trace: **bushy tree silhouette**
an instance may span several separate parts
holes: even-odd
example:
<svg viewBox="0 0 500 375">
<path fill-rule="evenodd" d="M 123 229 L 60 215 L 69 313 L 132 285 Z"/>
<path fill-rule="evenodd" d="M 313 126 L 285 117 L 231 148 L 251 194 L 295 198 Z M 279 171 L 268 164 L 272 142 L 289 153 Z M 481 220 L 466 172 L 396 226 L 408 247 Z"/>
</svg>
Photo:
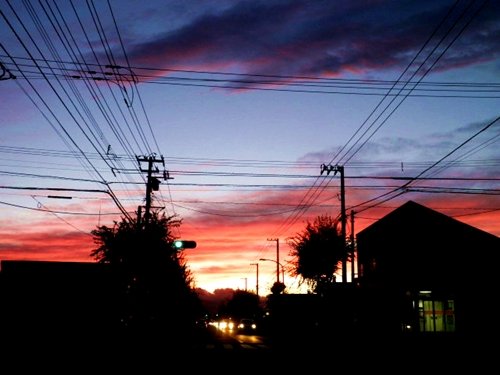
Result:
<svg viewBox="0 0 500 375">
<path fill-rule="evenodd" d="M 236 319 L 247 318 L 256 318 L 262 315 L 263 310 L 261 305 L 259 296 L 254 293 L 242 290 L 236 290 L 233 295 L 224 305 L 219 308 L 219 313 L 224 316 L 228 316 L 232 317 Z"/>
<path fill-rule="evenodd" d="M 292 263 L 292 268 L 291 272 L 296 276 L 300 276 L 312 292 L 319 293 L 335 281 L 335 274 L 348 250 L 344 245 L 344 240 L 341 235 L 339 228 L 339 221 L 327 215 L 320 215 L 315 218 L 313 222 L 307 222 L 306 227 L 303 231 L 287 239 L 287 241 L 292 250 L 290 254 L 295 259 Z"/>
<path fill-rule="evenodd" d="M 174 239 L 172 228 L 181 226 L 181 220 L 174 216 L 152 214 L 149 222 L 139 225 L 134 221 L 123 220 L 115 223 L 113 227 L 99 226 L 91 232 L 96 247 L 90 254 L 97 262 L 108 263 L 119 281 L 118 289 L 120 305 L 118 318 L 124 331 L 143 334 L 175 334 L 184 335 L 193 326 L 201 305 L 192 285 L 193 279 L 182 252 L 171 246 Z"/>
<path fill-rule="evenodd" d="M 286 288 L 286 286 L 284 283 L 280 282 L 275 282 L 271 288 L 271 293 L 274 294 L 280 294 L 284 292 Z"/>
</svg>

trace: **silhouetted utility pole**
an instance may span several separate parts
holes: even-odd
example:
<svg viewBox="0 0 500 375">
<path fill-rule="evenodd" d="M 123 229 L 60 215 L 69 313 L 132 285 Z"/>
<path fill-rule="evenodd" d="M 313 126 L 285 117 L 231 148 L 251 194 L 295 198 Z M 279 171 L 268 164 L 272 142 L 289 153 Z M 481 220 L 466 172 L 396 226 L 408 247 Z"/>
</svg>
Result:
<svg viewBox="0 0 500 375">
<path fill-rule="evenodd" d="M 151 215 L 151 195 L 153 191 L 158 191 L 159 189 L 160 181 L 157 177 L 153 176 L 153 173 L 158 174 L 159 172 L 158 168 L 153 165 L 157 163 L 162 163 L 163 167 L 165 166 L 164 162 L 164 158 L 158 159 L 153 155 L 147 157 L 143 156 L 139 157 L 136 157 L 139 165 L 144 162 L 147 162 L 147 169 L 140 168 L 140 171 L 147 173 L 146 188 L 146 200 L 144 216 L 144 220 L 142 220 L 144 223 L 148 223 L 150 219 Z M 165 180 L 170 178 L 167 171 L 163 171 L 163 177 Z M 141 219 L 140 215 L 141 211 L 139 208 L 137 222 L 140 223 Z"/>
<path fill-rule="evenodd" d="M 274 238 L 270 239 L 266 239 L 269 241 L 276 241 L 276 278 L 278 284 L 280 282 L 279 273 L 279 238 Z M 284 280 L 283 281 L 284 283 Z"/>
<path fill-rule="evenodd" d="M 350 239 L 351 245 L 350 243 L 351 251 L 351 282 L 354 282 L 355 268 L 355 263 L 356 259 L 355 254 L 355 245 L 354 224 L 354 217 L 355 213 L 354 210 L 351 210 L 351 230 Z"/>
<path fill-rule="evenodd" d="M 249 265 L 255 265 L 256 267 L 256 294 L 258 297 L 259 293 L 259 264 L 257 263 L 252 263 Z"/>
<path fill-rule="evenodd" d="M 342 282 L 345 283 L 347 282 L 347 265 L 346 242 L 346 223 L 345 196 L 344 173 L 344 166 L 334 165 L 336 166 L 321 164 L 321 174 L 326 171 L 328 176 L 333 170 L 335 176 L 338 172 L 340 174 L 341 182 L 341 191 L 340 195 L 341 205 L 341 235 L 343 242 L 343 248 L 342 273 Z"/>
</svg>

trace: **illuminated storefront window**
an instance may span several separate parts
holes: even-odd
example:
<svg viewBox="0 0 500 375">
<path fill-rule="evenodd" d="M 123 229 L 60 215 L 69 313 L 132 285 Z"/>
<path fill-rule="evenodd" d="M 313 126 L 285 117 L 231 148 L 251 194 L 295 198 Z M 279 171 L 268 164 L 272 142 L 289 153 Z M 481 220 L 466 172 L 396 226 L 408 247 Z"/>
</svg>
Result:
<svg viewBox="0 0 500 375">
<path fill-rule="evenodd" d="M 419 293 L 418 305 L 419 321 L 420 332 L 455 332 L 455 319 L 454 300 L 450 299 L 433 298 L 432 293 L 428 291 L 423 291 Z"/>
</svg>

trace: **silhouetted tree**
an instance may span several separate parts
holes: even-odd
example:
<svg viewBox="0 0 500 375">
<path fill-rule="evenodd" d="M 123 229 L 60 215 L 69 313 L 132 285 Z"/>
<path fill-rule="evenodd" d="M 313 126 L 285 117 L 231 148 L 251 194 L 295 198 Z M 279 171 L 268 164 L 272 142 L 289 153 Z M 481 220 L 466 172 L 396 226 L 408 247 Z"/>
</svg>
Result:
<svg viewBox="0 0 500 375">
<path fill-rule="evenodd" d="M 286 286 L 284 283 L 280 282 L 275 282 L 271 288 L 271 293 L 274 294 L 280 294 L 284 292 L 286 288 Z"/>
<path fill-rule="evenodd" d="M 114 227 L 100 226 L 91 232 L 97 248 L 90 252 L 97 262 L 109 264 L 120 280 L 119 289 L 121 306 L 119 318 L 125 327 L 137 332 L 150 332 L 165 333 L 165 329 L 171 330 L 173 321 L 175 321 L 175 327 L 184 330 L 193 324 L 201 305 L 192 285 L 193 279 L 182 252 L 173 248 L 172 243 L 174 239 L 172 228 L 181 226 L 181 220 L 173 216 L 158 215 L 154 212 L 148 222 L 138 226 L 136 222 L 124 220 L 114 223 Z"/>
<path fill-rule="evenodd" d="M 239 319 L 252 317 L 256 318 L 262 314 L 262 308 L 260 304 L 260 299 L 258 295 L 254 293 L 242 290 L 236 290 L 234 293 L 232 298 L 228 300 L 226 304 L 219 309 L 219 314 L 224 316 L 228 316 Z"/>
<path fill-rule="evenodd" d="M 335 281 L 335 274 L 338 269 L 348 249 L 344 246 L 344 242 L 339 228 L 340 222 L 327 215 L 320 215 L 315 218 L 313 222 L 307 222 L 305 230 L 286 240 L 292 249 L 290 254 L 296 260 L 292 263 L 293 269 L 290 271 L 296 276 L 300 276 L 306 283 L 312 292 L 319 293 Z"/>
</svg>

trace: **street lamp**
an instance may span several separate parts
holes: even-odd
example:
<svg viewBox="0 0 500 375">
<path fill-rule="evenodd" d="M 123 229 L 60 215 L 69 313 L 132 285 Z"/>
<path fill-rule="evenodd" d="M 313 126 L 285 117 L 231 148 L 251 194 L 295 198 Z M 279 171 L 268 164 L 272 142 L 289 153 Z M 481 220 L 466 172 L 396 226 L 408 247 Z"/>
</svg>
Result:
<svg viewBox="0 0 500 375">
<path fill-rule="evenodd" d="M 276 261 L 276 260 L 264 258 L 260 258 L 259 261 L 270 261 L 275 263 L 280 266 L 281 266 L 282 270 L 282 275 L 283 285 L 284 283 L 284 267 L 281 263 Z M 279 272 L 277 275 L 277 283 L 279 283 Z"/>
</svg>

